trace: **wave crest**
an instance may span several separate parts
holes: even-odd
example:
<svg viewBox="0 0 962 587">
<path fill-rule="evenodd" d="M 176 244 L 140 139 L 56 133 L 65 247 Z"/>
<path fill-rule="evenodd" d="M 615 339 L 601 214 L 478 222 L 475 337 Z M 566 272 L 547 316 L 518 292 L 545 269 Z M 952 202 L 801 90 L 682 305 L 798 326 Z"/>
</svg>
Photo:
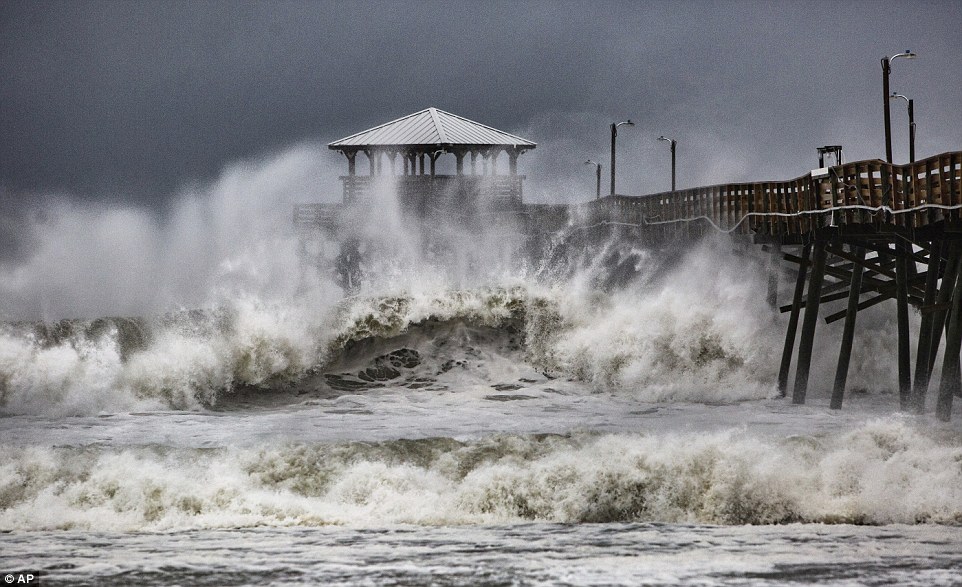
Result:
<svg viewBox="0 0 962 587">
<path fill-rule="evenodd" d="M 95 530 L 147 530 L 268 525 L 498 524 L 528 521 L 565 522 L 655 522 L 724 524 L 833 523 L 877 524 L 918 523 L 962 524 L 962 444 L 932 437 L 897 418 L 872 421 L 848 433 L 826 437 L 766 438 L 739 431 L 661 435 L 497 436 L 470 442 L 444 438 L 381 442 L 207 450 L 144 448 L 107 449 L 5 448 L 0 463 L 0 530 L 24 530 L 81 528 Z"/>
</svg>

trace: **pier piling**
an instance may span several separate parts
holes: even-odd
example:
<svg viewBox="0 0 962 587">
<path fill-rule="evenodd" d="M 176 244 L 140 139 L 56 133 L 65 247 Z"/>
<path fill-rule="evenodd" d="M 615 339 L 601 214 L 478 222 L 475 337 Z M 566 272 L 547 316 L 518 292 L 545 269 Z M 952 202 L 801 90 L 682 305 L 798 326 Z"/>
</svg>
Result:
<svg viewBox="0 0 962 587">
<path fill-rule="evenodd" d="M 816 328 L 827 255 L 825 241 L 817 238 L 814 244 L 812 269 L 810 277 L 798 354 L 798 359 L 792 400 L 794 404 L 805 404 L 814 339 Z"/>
<path fill-rule="evenodd" d="M 947 326 L 945 352 L 940 387 L 936 409 L 936 415 L 939 420 L 946 421 L 950 419 L 953 396 L 962 393 L 962 367 L 960 367 L 960 350 L 962 350 L 962 278 L 962 272 L 957 272 L 952 298 L 952 302 Z"/>
<path fill-rule="evenodd" d="M 865 249 L 860 246 L 851 245 L 851 251 L 855 259 L 853 264 L 848 296 L 848 303 L 839 355 L 830 407 L 834 409 L 840 409 L 842 405 L 849 367 L 860 293 L 863 270 L 862 262 L 865 257 Z"/>
<path fill-rule="evenodd" d="M 807 243 L 802 249 L 801 261 L 799 265 L 789 320 L 786 332 L 778 379 L 778 390 L 780 397 L 784 397 L 787 393 L 789 373 L 794 349 L 797 329 L 802 303 L 812 245 Z"/>
</svg>

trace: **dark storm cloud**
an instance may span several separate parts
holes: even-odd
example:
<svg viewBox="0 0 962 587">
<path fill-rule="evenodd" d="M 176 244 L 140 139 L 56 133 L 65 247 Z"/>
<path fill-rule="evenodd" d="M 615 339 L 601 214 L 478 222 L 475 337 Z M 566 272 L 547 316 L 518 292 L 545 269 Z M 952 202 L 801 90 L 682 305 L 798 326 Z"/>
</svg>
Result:
<svg viewBox="0 0 962 587">
<path fill-rule="evenodd" d="M 607 122 L 632 117 L 639 125 L 624 135 L 625 183 L 631 193 L 665 188 L 663 178 L 650 171 L 666 158 L 654 138 L 663 133 L 679 138 L 681 184 L 800 175 L 813 164 L 815 145 L 842 142 L 849 160 L 880 156 L 880 57 L 910 47 L 923 57 L 912 63 L 896 63 L 892 88 L 914 94 L 918 110 L 920 154 L 960 148 L 962 141 L 962 4 L 955 2 L 288 2 L 6 2 L 0 6 L 0 187 L 6 189 L 4 217 L 11 217 L 10 201 L 29 202 L 29 194 L 65 191 L 86 198 L 119 198 L 161 206 L 181 184 L 209 179 L 230 162 L 285 147 L 300 140 L 330 140 L 432 105 L 511 131 L 536 133 L 538 172 L 529 173 L 531 193 L 538 194 L 564 173 L 591 176 L 571 164 L 607 154 Z M 896 105 L 893 125 L 902 121 Z"/>
</svg>

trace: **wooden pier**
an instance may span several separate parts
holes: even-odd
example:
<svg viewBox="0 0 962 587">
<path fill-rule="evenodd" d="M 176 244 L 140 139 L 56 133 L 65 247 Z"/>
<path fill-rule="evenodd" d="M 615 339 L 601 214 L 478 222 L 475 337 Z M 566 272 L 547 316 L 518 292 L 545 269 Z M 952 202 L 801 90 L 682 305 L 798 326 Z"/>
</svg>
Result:
<svg viewBox="0 0 962 587">
<path fill-rule="evenodd" d="M 797 277 L 792 302 L 780 309 L 790 313 L 778 379 L 779 392 L 787 395 L 793 352 L 798 341 L 795 378 L 791 394 L 794 403 L 805 403 L 818 316 L 832 302 L 845 300 L 844 308 L 823 316 L 827 323 L 845 319 L 830 407 L 842 407 L 858 312 L 893 298 L 896 302 L 900 408 L 922 414 L 937 353 L 944 340 L 944 362 L 938 383 L 937 418 L 949 420 L 954 395 L 961 395 L 960 350 L 962 335 L 962 152 L 949 152 L 907 165 L 896 165 L 877 160 L 855 162 L 818 170 L 789 181 L 726 184 L 641 196 L 611 196 L 585 205 L 582 215 L 585 226 L 615 226 L 632 229 L 646 243 L 673 243 L 714 231 L 747 237 L 797 267 Z M 913 378 L 909 339 L 909 305 L 922 314 Z M 786 251 L 797 247 L 795 255 Z"/>
<path fill-rule="evenodd" d="M 576 206 L 523 204 L 517 157 L 535 143 L 431 108 L 332 143 L 330 147 L 343 153 L 349 161 L 349 175 L 343 177 L 343 204 L 308 204 L 295 207 L 294 220 L 305 256 L 312 240 L 332 237 L 341 244 L 337 263 L 343 282 L 353 288 L 360 277 L 358 245 L 350 222 L 341 221 L 342 212 L 363 205 L 380 181 L 388 181 L 397 194 L 400 210 L 414 221 L 431 222 L 442 218 L 435 213 L 454 210 L 473 227 L 490 222 L 492 212 L 512 217 L 516 226 L 527 234 L 530 253 L 538 256 L 549 235 L 562 230 L 607 236 L 614 232 L 650 247 L 679 250 L 686 242 L 716 231 L 765 248 L 776 263 L 788 262 L 796 278 L 792 302 L 781 307 L 789 316 L 777 384 L 780 392 L 799 404 L 806 401 L 816 327 L 820 314 L 827 323 L 845 320 L 830 405 L 837 410 L 843 403 L 858 312 L 894 299 L 898 329 L 898 384 L 901 409 L 923 413 L 929 384 L 937 380 L 936 417 L 949 420 L 954 396 L 961 395 L 960 350 L 962 343 L 962 152 L 948 152 L 903 166 L 872 159 L 823 168 L 791 180 L 724 184 L 639 196 L 610 196 Z M 910 356 L 909 306 L 922 314 L 915 363 Z M 436 174 L 435 161 L 443 152 L 456 155 L 457 175 Z M 357 176 L 355 160 L 359 152 L 369 159 L 370 175 Z M 509 155 L 509 175 L 498 175 L 496 163 L 498 151 Z M 938 378 L 934 377 L 934 361 L 942 344 L 945 358 Z M 774 305 L 777 281 L 770 279 L 767 298 Z M 403 173 L 396 173 L 394 161 L 399 154 L 405 163 Z M 382 157 L 389 159 L 391 172 L 383 174 Z M 788 385 L 794 361 L 795 375 L 791 391 Z M 465 173 L 464 162 L 470 158 L 471 173 Z M 483 164 L 479 174 L 475 163 L 479 158 Z"/>
</svg>

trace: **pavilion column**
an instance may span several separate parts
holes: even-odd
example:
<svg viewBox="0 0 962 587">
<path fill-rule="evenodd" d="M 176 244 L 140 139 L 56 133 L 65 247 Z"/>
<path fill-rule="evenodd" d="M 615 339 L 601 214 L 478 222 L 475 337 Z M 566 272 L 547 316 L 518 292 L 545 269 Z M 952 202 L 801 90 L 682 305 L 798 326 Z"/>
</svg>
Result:
<svg viewBox="0 0 962 587">
<path fill-rule="evenodd" d="M 369 163 L 369 175 L 374 176 L 376 172 L 375 165 L 375 161 L 374 156 L 371 150 L 363 150 L 364 153 L 368 159 Z"/>
<path fill-rule="evenodd" d="M 435 175 L 436 167 L 436 161 L 442 152 L 440 151 L 435 151 L 430 154 L 430 173 L 433 177 Z"/>
<path fill-rule="evenodd" d="M 471 175 L 477 175 L 477 169 L 476 162 L 478 155 L 478 151 L 471 151 Z"/>
<path fill-rule="evenodd" d="M 464 160 L 466 153 L 462 151 L 455 151 L 456 161 L 456 175 L 464 175 Z"/>
<path fill-rule="evenodd" d="M 388 157 L 390 161 L 391 169 L 391 175 L 397 175 L 396 168 L 396 164 L 397 152 L 395 151 L 388 152 Z"/>
<path fill-rule="evenodd" d="M 408 175 L 409 173 L 409 160 L 407 156 L 403 156 L 403 175 Z"/>
<path fill-rule="evenodd" d="M 512 176 L 517 176 L 517 166 L 519 154 L 519 150 L 513 149 L 510 151 L 508 151 L 509 161 L 509 171 Z"/>
<path fill-rule="evenodd" d="M 419 164 L 419 175 L 424 175 L 425 173 L 425 155 L 426 154 L 422 153 L 418 156 Z"/>
<path fill-rule="evenodd" d="M 356 159 L 357 151 L 345 151 L 344 154 L 348 160 L 348 176 L 356 176 Z"/>
</svg>

